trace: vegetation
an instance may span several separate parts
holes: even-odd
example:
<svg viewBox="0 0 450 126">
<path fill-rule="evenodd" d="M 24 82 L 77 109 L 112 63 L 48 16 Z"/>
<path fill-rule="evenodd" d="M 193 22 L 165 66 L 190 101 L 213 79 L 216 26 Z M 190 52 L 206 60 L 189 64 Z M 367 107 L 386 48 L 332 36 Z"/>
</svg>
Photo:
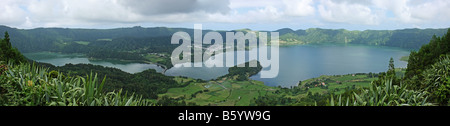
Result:
<svg viewBox="0 0 450 126">
<path fill-rule="evenodd" d="M 10 63 L 7 65 L 3 64 L 8 70 L 2 70 L 2 74 L 0 76 L 0 90 L 1 88 L 0 97 L 0 106 L 144 106 L 153 105 L 152 103 L 144 99 L 140 96 L 132 94 L 132 95 L 123 94 L 121 90 L 117 91 L 107 92 L 103 90 L 105 83 L 105 78 L 98 84 L 99 80 L 96 75 L 91 74 L 85 77 L 75 76 L 65 76 L 61 73 L 57 73 L 56 77 L 51 74 L 49 74 L 48 69 L 29 64 L 24 64 L 14 65 Z"/>
<path fill-rule="evenodd" d="M 169 56 L 160 56 L 170 54 L 178 45 L 169 43 L 174 32 L 183 31 L 192 34 L 194 29 L 155 27 L 157 28 L 145 28 L 139 27 L 96 30 L 98 29 L 74 29 L 52 28 L 40 28 L 27 30 L 11 28 L 6 26 L 0 26 L 0 31 L 9 31 L 14 36 L 12 45 L 17 47 L 22 52 L 26 53 L 47 51 L 48 52 L 79 53 L 84 54 L 91 58 L 100 59 L 113 59 L 130 60 L 156 63 L 168 69 L 172 67 Z M 412 49 L 417 49 L 422 45 L 426 43 L 432 35 L 441 35 L 445 33 L 445 29 L 409 29 L 389 31 L 375 31 L 371 30 L 361 31 L 350 31 L 341 29 L 337 30 L 313 28 L 305 30 L 293 30 L 286 28 L 277 30 L 280 34 L 280 41 L 282 45 L 310 44 L 329 43 L 347 43 L 373 45 L 391 46 Z M 230 32 L 242 32 L 246 33 L 252 31 L 249 29 L 235 30 Z M 156 60 L 149 57 L 155 54 L 159 56 Z M 225 31 L 218 31 L 220 34 L 225 35 Z M 205 30 L 204 33 L 211 31 Z"/>
<path fill-rule="evenodd" d="M 349 96 L 345 96 L 339 95 L 339 97 L 335 98 L 331 96 L 330 104 L 328 105 L 335 106 L 428 106 L 433 104 L 428 102 L 428 92 L 423 92 L 411 90 L 406 89 L 407 86 L 403 84 L 397 85 L 393 85 L 392 79 L 385 79 L 383 85 L 377 85 L 372 82 L 368 89 L 360 89 L 359 93 L 353 92 L 353 94 Z"/>
<path fill-rule="evenodd" d="M 174 82 L 174 77 L 168 76 L 162 75 L 164 74 L 159 73 L 152 69 L 146 70 L 140 73 L 132 74 L 122 71 L 116 68 L 110 68 L 97 65 L 87 64 L 78 64 L 74 65 L 72 64 L 68 64 L 60 67 L 51 67 L 50 69 L 55 71 L 59 71 L 63 73 L 66 73 L 70 75 L 83 76 L 92 72 L 96 73 L 100 76 L 106 76 L 105 90 L 110 91 L 121 89 L 128 92 L 132 92 L 139 95 L 143 96 L 143 98 L 147 98 L 154 99 L 158 98 L 158 94 L 164 93 L 170 88 L 182 86 L 175 81 Z"/>
<path fill-rule="evenodd" d="M 422 74 L 423 77 L 424 75 L 424 80 L 420 81 L 423 82 L 420 84 L 421 90 L 427 91 L 428 92 L 432 92 L 431 96 L 432 100 L 440 104 L 441 105 L 448 105 L 448 103 L 450 99 L 450 67 L 449 69 L 450 64 L 450 60 L 448 56 L 444 57 L 446 58 L 443 58 L 438 62 L 432 65 L 429 69 L 425 70 Z"/>
<path fill-rule="evenodd" d="M 342 29 L 335 30 L 327 29 L 313 28 L 305 30 L 300 30 L 294 31 L 290 29 L 283 29 L 277 30 L 280 34 L 280 40 L 281 44 L 288 45 L 293 43 L 304 44 L 315 44 L 328 43 L 359 44 L 372 45 L 387 46 L 404 48 L 409 49 L 417 49 L 430 40 L 433 35 L 444 35 L 447 29 L 423 29 L 425 30 L 418 29 L 390 30 L 376 30 L 354 31 L 350 31 Z"/>
<path fill-rule="evenodd" d="M 379 78 L 374 80 L 367 86 L 345 88 L 345 92 L 330 92 L 329 85 L 335 81 L 337 83 L 343 83 L 325 77 L 299 82 L 299 87 L 294 87 L 289 89 L 285 88 L 275 91 L 274 94 L 258 97 L 255 101 L 257 105 L 316 105 L 323 106 L 327 105 L 336 106 L 425 106 L 436 105 L 447 106 L 450 99 L 450 81 L 449 70 L 450 62 L 448 54 L 450 51 L 450 47 L 448 39 L 450 34 L 450 29 L 443 37 L 433 36 L 429 44 L 424 45 L 418 52 L 413 51 L 409 57 L 409 61 L 408 67 L 405 72 L 400 72 L 396 70 L 392 58 L 390 60 L 387 72 L 383 72 L 376 75 Z M 324 91 L 317 92 L 312 89 L 319 88 Z"/>
<path fill-rule="evenodd" d="M 182 78 L 180 77 L 176 80 L 185 82 L 186 86 L 182 87 L 172 88 L 167 91 L 167 93 L 161 94 L 158 96 L 162 98 L 166 97 L 174 99 L 177 99 L 182 102 L 185 101 L 189 105 L 195 103 L 196 105 L 207 106 L 205 105 L 216 106 L 246 106 L 255 105 L 254 100 L 257 97 L 272 93 L 278 89 L 277 87 L 271 87 L 264 85 L 264 83 L 260 81 L 251 80 L 247 81 L 238 81 L 234 79 L 230 78 L 223 78 L 219 80 L 214 80 L 206 82 L 204 81 L 195 80 L 191 78 Z"/>
<path fill-rule="evenodd" d="M 394 72 L 392 72 L 393 62 L 391 58 L 390 67 L 386 75 L 380 76 L 378 80 L 373 82 L 371 87 L 368 89 L 361 89 L 360 93 L 353 93 L 353 95 L 347 98 L 346 105 L 353 102 L 356 105 L 369 105 L 373 106 L 386 105 L 404 105 L 413 106 L 434 105 L 438 104 L 442 106 L 446 106 L 448 105 L 450 93 L 449 92 L 450 87 L 448 81 L 450 77 L 449 72 L 450 61 L 448 55 L 450 51 L 450 47 L 448 38 L 450 37 L 450 28 L 445 36 L 439 37 L 433 36 L 429 44 L 423 45 L 418 52 L 413 51 L 409 57 L 408 66 L 405 73 L 405 77 L 401 79 L 397 79 Z M 341 101 L 341 96 L 340 96 L 337 104 L 334 103 L 333 96 L 331 100 L 331 105 L 345 105 Z"/>
<path fill-rule="evenodd" d="M 418 90 L 422 90 L 430 92 L 433 92 L 431 99 L 433 102 L 437 102 L 441 105 L 447 105 L 448 101 L 447 97 L 448 97 L 446 85 L 447 85 L 446 78 L 450 77 L 449 76 L 447 67 L 449 66 L 448 61 L 448 55 L 450 52 L 450 40 L 447 38 L 450 38 L 450 28 L 447 33 L 441 37 L 433 36 L 429 44 L 423 45 L 418 52 L 412 51 L 409 57 L 409 59 L 406 74 L 404 80 L 408 84 L 410 89 Z M 441 90 L 437 92 L 439 88 Z"/>
<path fill-rule="evenodd" d="M 15 63 L 27 62 L 26 58 L 19 52 L 17 48 L 13 48 L 11 43 L 10 40 L 8 32 L 5 32 L 4 38 L 2 39 L 0 39 L 0 61 L 11 61 Z"/>
<path fill-rule="evenodd" d="M 257 74 L 262 68 L 258 61 L 252 61 L 244 63 L 245 67 L 238 67 L 236 66 L 229 68 L 229 73 L 217 79 L 209 81 L 195 80 L 191 78 L 179 77 L 175 79 L 178 83 L 184 83 L 185 86 L 181 87 L 173 88 L 169 89 L 167 93 L 161 94 L 158 96 L 163 97 L 167 97 L 180 100 L 185 100 L 188 104 L 207 105 L 232 106 L 244 106 L 255 105 L 254 99 L 260 96 L 272 93 L 279 88 L 266 86 L 263 82 L 260 81 L 250 80 L 249 77 L 254 74 Z M 249 67 L 250 62 L 257 62 L 257 67 Z"/>
<path fill-rule="evenodd" d="M 259 61 L 254 60 L 252 61 L 244 63 L 245 67 L 238 67 L 238 65 L 236 66 L 230 67 L 228 70 L 229 73 L 228 74 L 218 78 L 220 79 L 225 77 L 229 77 L 234 78 L 238 81 L 244 81 L 248 80 L 248 78 L 260 72 L 262 68 Z M 250 63 L 253 63 L 256 62 L 257 67 L 249 67 Z"/>
<path fill-rule="evenodd" d="M 410 52 L 407 69 L 396 69 L 392 57 L 386 72 L 376 74 L 372 73 L 367 74 L 363 73 L 344 75 L 326 76 L 300 81 L 297 87 L 269 87 L 258 81 L 250 80 L 249 77 L 259 72 L 262 68 L 258 62 L 256 67 L 231 67 L 228 74 L 217 79 L 208 81 L 182 77 L 172 77 L 166 76 L 153 70 L 147 70 L 140 73 L 130 74 L 117 69 L 87 64 L 69 65 L 58 67 L 46 64 L 35 65 L 28 63 L 18 50 L 22 50 L 26 52 L 47 51 L 70 53 L 83 53 L 92 58 L 107 58 L 155 62 L 168 68 L 172 67 L 168 55 L 177 45 L 168 44 L 170 34 L 179 31 L 193 32 L 187 29 L 153 28 L 144 28 L 138 27 L 106 30 L 68 29 L 43 29 L 21 30 L 1 26 L 0 29 L 8 29 L 15 36 L 14 41 L 10 42 L 9 34 L 7 31 L 0 44 L 0 104 L 6 106 L 127 106 L 168 105 L 172 106 L 185 105 L 248 105 L 271 106 L 277 105 L 360 106 L 409 106 L 448 105 L 450 98 L 450 79 L 449 72 L 450 60 L 449 29 L 445 35 L 445 29 L 411 29 L 388 31 L 358 31 L 315 29 L 300 30 L 280 29 L 280 39 L 287 44 L 296 43 L 300 44 L 321 43 L 349 43 L 390 46 L 416 49 L 429 40 L 425 38 L 431 38 L 430 42 L 424 45 L 417 51 Z M 97 75 L 104 78 L 100 80 Z"/>
<path fill-rule="evenodd" d="M 286 106 L 311 106 L 315 105 L 322 106 L 328 105 L 331 95 L 348 95 L 352 91 L 354 91 L 360 88 L 367 88 L 373 80 L 376 80 L 379 74 L 375 74 L 371 73 L 368 74 L 364 73 L 355 73 L 357 74 L 339 75 L 332 75 L 334 76 L 323 75 L 317 78 L 313 78 L 301 81 L 299 81 L 298 86 L 286 88 L 287 87 L 278 87 L 278 90 L 274 91 L 273 93 L 262 96 L 255 99 L 255 105 L 262 106 L 273 106 L 277 105 Z"/>
<path fill-rule="evenodd" d="M 409 58 L 409 56 L 402 56 L 400 59 L 400 61 L 403 61 L 408 62 Z"/>
</svg>

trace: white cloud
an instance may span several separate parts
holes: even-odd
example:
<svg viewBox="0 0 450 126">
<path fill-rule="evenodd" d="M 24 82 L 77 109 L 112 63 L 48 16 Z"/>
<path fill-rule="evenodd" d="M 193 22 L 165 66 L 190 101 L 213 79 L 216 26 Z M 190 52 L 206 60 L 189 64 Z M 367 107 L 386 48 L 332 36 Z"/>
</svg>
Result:
<svg viewBox="0 0 450 126">
<path fill-rule="evenodd" d="M 415 5 L 410 8 L 411 16 L 411 18 L 417 19 L 421 21 L 422 22 L 431 21 L 429 20 L 442 21 L 450 21 L 450 1 L 448 0 L 437 0 L 435 1 L 430 1 Z"/>
<path fill-rule="evenodd" d="M 337 25 L 345 27 L 362 26 L 373 27 L 380 26 L 390 28 L 385 25 L 398 26 L 422 27 L 435 26 L 450 26 L 450 0 L 319 0 L 214 0 L 127 0 L 2 0 L 0 7 L 0 25 L 5 25 L 22 28 L 47 27 L 92 27 L 103 26 L 116 27 L 145 24 L 146 23 L 160 24 L 193 23 L 217 23 L 219 26 L 221 23 L 236 24 L 276 24 L 280 26 L 294 24 L 301 24 L 314 22 L 310 27 L 317 27 L 318 25 L 326 27 L 330 26 L 337 27 Z"/>
<path fill-rule="evenodd" d="M 20 5 L 21 1 L 11 0 L 4 0 L 0 3 L 3 5 L 0 5 L 0 24 L 8 24 L 19 25 L 25 22 L 26 21 L 25 14 L 26 16 L 26 12 L 22 9 L 21 10 Z"/>
<path fill-rule="evenodd" d="M 376 25 L 379 24 L 379 15 L 373 11 L 370 7 L 362 5 L 363 4 L 356 4 L 344 2 L 339 3 L 328 0 L 322 0 L 318 6 L 318 11 L 320 15 L 320 17 L 326 21 L 331 22 L 345 23 L 352 24 Z"/>
<path fill-rule="evenodd" d="M 311 0 L 283 0 L 283 2 L 285 5 L 286 6 L 285 11 L 286 15 L 291 16 L 307 16 L 314 15 L 315 11 L 315 7 L 313 5 L 313 1 Z"/>
<path fill-rule="evenodd" d="M 228 6 L 232 9 L 245 8 L 264 8 L 268 6 L 273 6 L 271 7 L 279 8 L 283 6 L 284 6 L 284 4 L 278 0 L 230 0 L 230 5 Z"/>
<path fill-rule="evenodd" d="M 210 14 L 206 20 L 214 22 L 231 23 L 273 23 L 286 21 L 287 20 L 283 17 L 284 13 L 272 6 L 265 6 L 267 7 L 247 11 L 247 12 L 242 13 L 237 11 L 234 11 L 228 14 Z"/>
<path fill-rule="evenodd" d="M 119 1 L 117 2 L 126 7 L 134 12 L 145 15 L 158 15 L 162 14 L 185 13 L 189 13 L 193 12 L 202 11 L 210 13 L 228 13 L 230 9 L 228 6 L 229 4 L 229 0 L 117 0 Z"/>
<path fill-rule="evenodd" d="M 450 12 L 450 1 L 446 0 L 436 0 L 422 1 L 418 0 L 414 1 L 408 0 L 375 0 L 373 2 L 375 6 L 386 10 L 391 12 L 395 15 L 394 19 L 402 23 L 412 23 L 410 24 L 426 23 L 440 21 L 450 21 L 450 14 L 447 12 Z"/>
<path fill-rule="evenodd" d="M 185 0 L 185 2 L 181 1 L 167 0 L 27 0 L 8 0 L 1 3 L 0 8 L 0 23 L 9 25 L 31 27 L 63 27 L 83 25 L 89 25 L 93 26 L 101 24 L 105 24 L 109 23 L 114 24 L 121 23 L 158 22 L 180 22 L 197 20 L 200 21 L 209 16 L 207 15 L 218 13 L 225 14 L 229 12 L 229 0 L 218 0 L 214 1 L 204 0 Z"/>
<path fill-rule="evenodd" d="M 375 0 L 373 2 L 376 7 L 383 9 L 383 10 L 392 12 L 395 16 L 395 18 L 394 19 L 401 22 L 406 23 L 418 22 L 420 20 L 411 17 L 411 15 L 412 15 L 410 11 L 411 9 L 407 4 L 409 0 Z"/>
</svg>

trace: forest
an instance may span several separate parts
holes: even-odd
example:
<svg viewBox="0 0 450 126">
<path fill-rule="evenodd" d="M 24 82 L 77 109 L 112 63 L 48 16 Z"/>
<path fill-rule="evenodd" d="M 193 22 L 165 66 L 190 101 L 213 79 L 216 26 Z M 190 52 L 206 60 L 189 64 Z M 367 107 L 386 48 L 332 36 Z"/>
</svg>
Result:
<svg viewBox="0 0 450 126">
<path fill-rule="evenodd" d="M 25 62 L 27 61 L 25 57 L 21 54 L 17 48 L 13 47 L 10 41 L 9 33 L 5 31 L 3 39 L 0 39 L 0 53 L 1 53 L 0 57 L 0 61 L 9 61 L 15 63 Z"/>
<path fill-rule="evenodd" d="M 259 61 L 253 60 L 249 62 L 246 62 L 244 67 L 237 67 L 239 66 L 230 67 L 228 70 L 229 73 L 221 77 L 218 77 L 218 79 L 221 79 L 227 77 L 235 78 L 238 81 L 245 81 L 249 80 L 248 78 L 260 72 L 262 68 Z M 252 62 L 256 62 L 257 66 L 255 67 L 250 67 L 249 63 L 254 63 Z"/>
<path fill-rule="evenodd" d="M 309 44 L 334 43 L 350 44 L 355 44 L 374 45 L 381 46 L 398 47 L 408 49 L 418 49 L 424 44 L 430 41 L 431 37 L 434 35 L 440 36 L 444 34 L 448 29 L 412 29 L 390 30 L 375 30 L 355 31 L 351 31 L 343 29 L 336 29 L 338 30 L 328 29 L 312 28 L 304 30 L 297 30 L 295 31 L 291 29 L 286 28 L 284 29 L 277 30 L 280 34 L 280 40 L 281 42 L 285 41 L 286 44 L 292 43 Z"/>
</svg>

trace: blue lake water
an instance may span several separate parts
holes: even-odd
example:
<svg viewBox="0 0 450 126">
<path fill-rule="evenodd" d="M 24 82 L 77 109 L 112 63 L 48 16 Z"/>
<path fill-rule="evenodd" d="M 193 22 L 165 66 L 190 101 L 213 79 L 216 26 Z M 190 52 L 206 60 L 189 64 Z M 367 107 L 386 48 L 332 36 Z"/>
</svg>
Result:
<svg viewBox="0 0 450 126">
<path fill-rule="evenodd" d="M 395 63 L 395 67 L 400 67 L 404 68 L 407 66 L 407 62 L 398 60 L 403 56 L 408 56 L 410 52 L 407 50 L 397 48 L 376 46 L 354 45 L 328 45 L 301 45 L 281 47 L 279 49 L 279 62 L 280 64 L 278 77 L 272 78 L 260 78 L 260 74 L 252 76 L 250 79 L 262 81 L 269 86 L 282 86 L 284 87 L 295 86 L 299 81 L 321 76 L 319 75 L 338 75 L 356 73 L 367 73 L 371 72 L 375 73 L 387 71 L 390 57 L 394 58 Z M 52 64 L 57 66 L 61 66 L 68 63 L 76 64 L 81 63 L 90 63 L 92 64 L 118 68 L 126 72 L 135 73 L 143 71 L 147 69 L 155 69 L 159 72 L 163 71 L 163 69 L 153 64 L 126 62 L 111 60 L 99 60 L 91 61 L 87 58 L 80 55 L 70 55 L 55 53 L 29 53 L 24 55 L 31 59 Z M 228 67 L 214 67 L 210 68 L 206 67 L 175 67 L 166 71 L 165 74 L 171 76 L 183 76 L 208 80 L 222 76 L 228 73 Z M 253 49 L 249 51 L 255 51 L 258 49 Z M 248 54 L 248 50 L 244 52 Z M 249 61 L 248 57 L 245 61 Z M 266 69 L 270 68 L 262 68 Z"/>
<path fill-rule="evenodd" d="M 39 62 L 49 63 L 56 66 L 63 66 L 70 63 L 73 64 L 89 64 L 100 65 L 108 67 L 112 67 L 120 69 L 123 71 L 130 73 L 136 73 L 141 72 L 148 69 L 154 69 L 159 72 L 162 72 L 163 70 L 162 68 L 154 64 L 137 63 L 117 60 L 91 60 L 86 57 L 87 56 L 76 54 L 65 54 L 50 52 L 41 52 L 37 53 L 26 53 L 24 54 L 26 57 Z"/>
</svg>

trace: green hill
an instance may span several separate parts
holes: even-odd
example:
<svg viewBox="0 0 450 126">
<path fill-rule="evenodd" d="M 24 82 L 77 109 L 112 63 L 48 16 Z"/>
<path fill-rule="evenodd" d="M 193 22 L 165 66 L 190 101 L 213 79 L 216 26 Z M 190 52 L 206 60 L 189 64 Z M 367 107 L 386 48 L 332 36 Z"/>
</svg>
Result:
<svg viewBox="0 0 450 126">
<path fill-rule="evenodd" d="M 409 49 L 419 49 L 423 45 L 428 43 L 433 35 L 442 36 L 448 29 L 413 29 L 391 30 L 375 30 L 355 31 L 351 31 L 343 29 L 334 30 L 330 29 L 311 28 L 306 30 L 298 30 L 294 31 L 290 29 L 283 29 L 277 30 L 280 34 L 280 41 L 288 45 L 291 43 L 312 44 L 327 43 L 343 43 L 373 45 L 387 46 L 404 48 Z"/>
</svg>

